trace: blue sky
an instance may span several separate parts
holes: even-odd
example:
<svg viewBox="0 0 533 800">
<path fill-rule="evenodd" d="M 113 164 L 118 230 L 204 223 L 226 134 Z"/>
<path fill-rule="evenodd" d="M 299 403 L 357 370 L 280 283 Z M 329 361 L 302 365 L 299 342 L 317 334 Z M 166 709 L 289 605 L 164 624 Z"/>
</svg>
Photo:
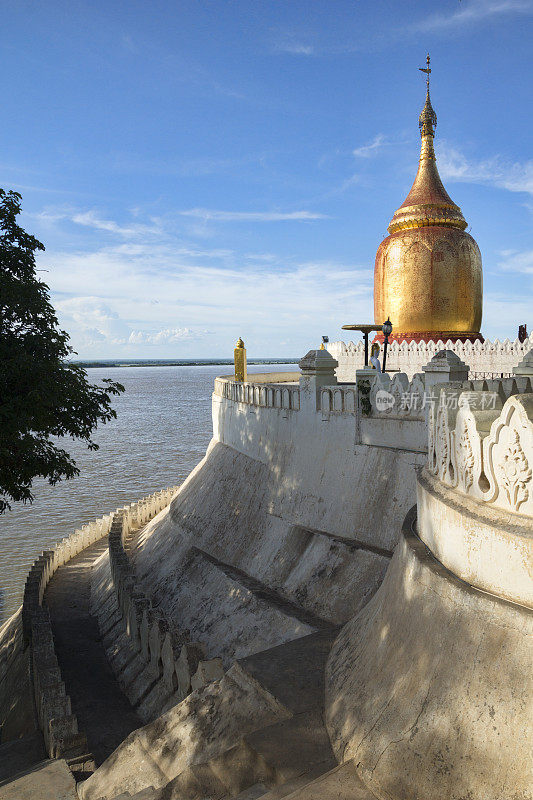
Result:
<svg viewBox="0 0 533 800">
<path fill-rule="evenodd" d="M 485 281 L 483 331 L 486 337 L 515 338 L 518 323 L 533 323 L 531 296 L 533 273 L 532 43 L 533 0 L 184 0 L 48 1 L 44 3 L 14 1 L 3 4 L 1 36 L 3 58 L 0 184 L 23 194 L 23 224 L 47 245 L 39 263 L 61 321 L 81 358 L 229 357 L 238 336 L 244 337 L 250 356 L 301 356 L 327 333 L 331 340 L 341 338 L 342 323 L 373 321 L 372 284 L 375 253 L 395 209 L 403 202 L 416 172 L 419 144 L 417 119 L 424 99 L 424 76 L 418 71 L 429 49 L 432 59 L 432 100 L 438 116 L 436 145 L 439 168 L 448 191 L 461 208 L 482 251 Z"/>
</svg>

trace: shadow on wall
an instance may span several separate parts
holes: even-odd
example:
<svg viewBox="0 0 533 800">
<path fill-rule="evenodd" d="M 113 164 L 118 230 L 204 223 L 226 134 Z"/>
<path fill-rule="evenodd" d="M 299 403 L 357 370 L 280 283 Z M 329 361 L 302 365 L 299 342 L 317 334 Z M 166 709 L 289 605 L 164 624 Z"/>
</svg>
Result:
<svg viewBox="0 0 533 800">
<path fill-rule="evenodd" d="M 360 614 L 345 626 L 334 646 L 328 665 L 326 683 L 328 728 L 338 760 L 352 760 L 366 784 L 379 795 L 401 800 L 496 800 L 507 797 L 517 800 L 529 800 L 531 759 L 531 692 L 532 652 L 530 640 L 533 618 L 531 611 L 470 588 L 442 567 L 410 530 L 412 515 L 380 589 Z"/>
</svg>

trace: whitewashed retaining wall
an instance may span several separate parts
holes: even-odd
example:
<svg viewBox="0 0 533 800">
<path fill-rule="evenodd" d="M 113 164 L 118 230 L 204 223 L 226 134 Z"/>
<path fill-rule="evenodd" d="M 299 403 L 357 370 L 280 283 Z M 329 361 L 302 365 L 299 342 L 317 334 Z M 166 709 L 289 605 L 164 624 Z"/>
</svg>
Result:
<svg viewBox="0 0 533 800">
<path fill-rule="evenodd" d="M 414 500 L 414 464 L 423 463 L 427 438 L 425 421 L 415 416 L 411 419 L 383 419 L 371 416 L 363 417 L 358 409 L 358 399 L 354 386 L 330 386 L 319 389 L 316 395 L 303 403 L 301 389 L 294 387 L 294 393 L 300 392 L 299 403 L 290 408 L 248 403 L 228 398 L 235 388 L 222 389 L 223 382 L 231 383 L 231 379 L 218 379 L 213 398 L 213 441 L 223 444 L 257 462 L 266 465 L 273 475 L 279 475 L 277 493 L 281 499 L 287 492 L 282 514 L 311 529 L 325 530 L 350 539 L 354 538 L 389 549 L 394 548 L 401 523 L 399 517 Z M 381 499 L 389 489 L 394 500 L 384 508 Z"/>
<path fill-rule="evenodd" d="M 410 379 L 423 368 L 439 350 L 448 349 L 456 353 L 470 368 L 470 378 L 506 377 L 512 373 L 513 369 L 533 346 L 533 334 L 521 344 L 518 339 L 512 342 L 506 338 L 502 343 L 498 340 L 481 342 L 421 342 L 401 343 L 393 342 L 389 345 L 387 353 L 387 368 L 392 371 L 405 372 Z M 340 382 L 355 381 L 356 370 L 364 366 L 364 345 L 362 341 L 357 343 L 338 341 L 327 344 L 328 351 L 339 363 L 336 373 Z"/>
</svg>

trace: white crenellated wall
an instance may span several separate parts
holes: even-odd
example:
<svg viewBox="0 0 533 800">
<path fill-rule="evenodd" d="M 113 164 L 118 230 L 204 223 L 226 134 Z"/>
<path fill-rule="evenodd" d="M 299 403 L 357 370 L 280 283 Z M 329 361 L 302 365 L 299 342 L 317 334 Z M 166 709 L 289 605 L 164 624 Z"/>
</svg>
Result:
<svg viewBox="0 0 533 800">
<path fill-rule="evenodd" d="M 443 349 L 453 350 L 470 368 L 470 378 L 506 377 L 512 373 L 513 369 L 533 346 L 533 334 L 521 344 L 517 338 L 512 343 L 509 339 L 480 342 L 441 342 L 392 342 L 387 348 L 387 370 L 405 372 L 409 378 L 421 371 L 423 366 L 429 362 L 436 352 Z M 338 362 L 337 377 L 340 382 L 355 381 L 355 371 L 364 366 L 364 345 L 362 341 L 357 343 L 338 341 L 327 344 L 328 351 Z"/>
</svg>

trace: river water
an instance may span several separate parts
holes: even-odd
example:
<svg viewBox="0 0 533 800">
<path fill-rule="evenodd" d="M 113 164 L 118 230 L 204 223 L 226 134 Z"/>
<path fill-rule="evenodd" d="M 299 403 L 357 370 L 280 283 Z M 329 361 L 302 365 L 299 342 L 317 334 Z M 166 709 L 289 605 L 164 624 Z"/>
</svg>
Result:
<svg viewBox="0 0 533 800">
<path fill-rule="evenodd" d="M 24 581 L 31 564 L 40 553 L 87 522 L 125 504 L 162 488 L 180 483 L 203 457 L 212 434 L 211 399 L 214 378 L 218 375 L 231 373 L 231 366 L 203 366 L 94 368 L 87 371 L 90 383 L 99 383 L 102 378 L 110 378 L 123 384 L 126 392 L 112 401 L 118 418 L 98 429 L 94 437 L 101 449 L 89 452 L 80 442 L 67 442 L 65 448 L 73 454 L 81 473 L 76 479 L 51 486 L 40 480 L 34 484 L 34 505 L 14 504 L 13 509 L 0 517 L 0 622 L 15 611 L 20 603 Z M 250 365 L 249 373 L 298 370 L 296 365 Z"/>
</svg>

